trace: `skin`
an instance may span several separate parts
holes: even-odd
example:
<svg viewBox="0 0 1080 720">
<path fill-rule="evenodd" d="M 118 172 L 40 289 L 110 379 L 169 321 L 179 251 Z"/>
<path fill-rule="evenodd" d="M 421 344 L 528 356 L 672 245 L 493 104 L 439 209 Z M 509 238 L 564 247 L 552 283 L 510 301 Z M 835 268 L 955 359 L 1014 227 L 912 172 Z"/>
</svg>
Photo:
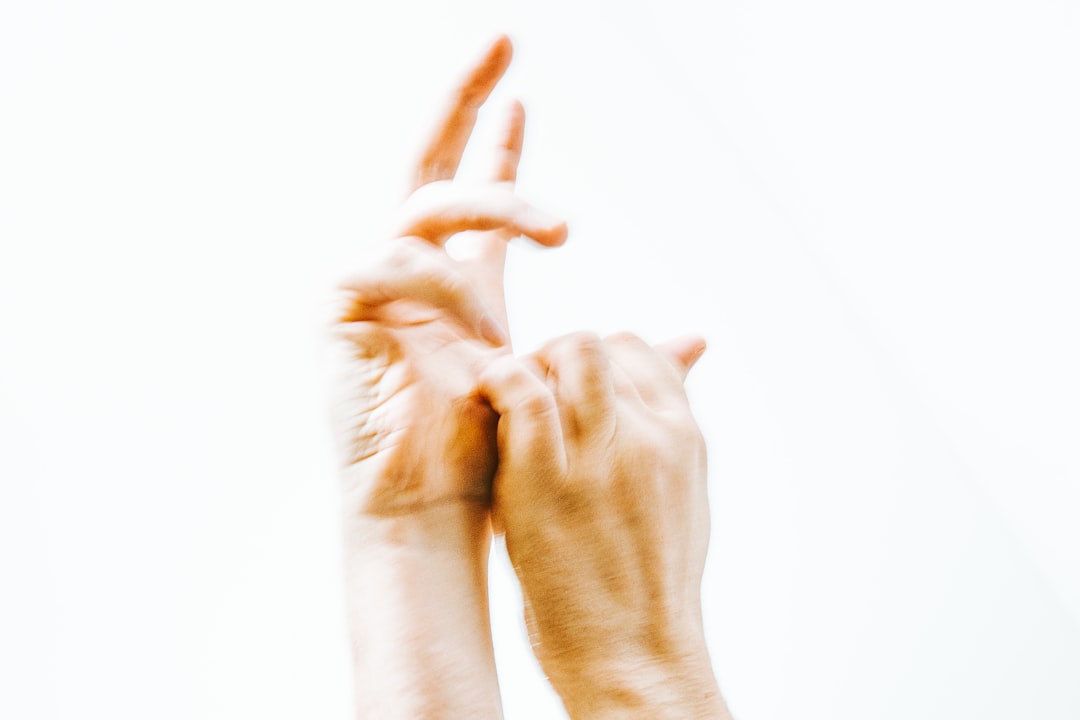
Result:
<svg viewBox="0 0 1080 720">
<path fill-rule="evenodd" d="M 709 533 L 705 446 L 683 391 L 684 376 L 704 350 L 704 340 L 691 336 L 653 348 L 629 333 L 602 340 L 585 332 L 554 340 L 537 353 L 521 360 L 498 358 L 483 372 L 482 391 L 500 415 L 498 430 L 499 464 L 494 487 L 492 519 L 505 533 L 507 549 L 522 586 L 527 624 L 538 660 L 572 718 L 730 718 L 715 681 L 702 630 L 700 587 Z"/>
<path fill-rule="evenodd" d="M 705 347 L 700 338 L 684 338 L 653 349 L 631 334 L 602 340 L 586 333 L 560 338 L 533 355 L 516 360 L 508 345 L 502 283 L 506 241 L 522 234 L 547 247 L 562 244 L 567 226 L 530 206 L 513 193 L 525 125 L 521 105 L 512 105 L 490 181 L 468 186 L 455 176 L 479 110 L 510 62 L 510 41 L 499 37 L 460 85 L 417 165 L 414 188 L 400 211 L 398 236 L 341 282 L 341 311 L 333 327 L 342 362 L 338 425 L 341 437 L 347 602 L 355 666 L 358 718 L 500 718 L 501 712 L 488 617 L 486 575 L 492 520 L 503 532 L 526 599 L 526 617 L 538 658 L 573 718 L 729 718 L 711 670 L 701 625 L 700 584 L 708 536 L 704 443 L 689 410 L 681 380 Z M 464 260 L 452 260 L 444 250 L 447 238 L 466 230 Z"/>
<path fill-rule="evenodd" d="M 496 464 L 495 414 L 477 391 L 478 373 L 493 357 L 508 353 L 502 280 L 506 240 L 522 234 L 547 247 L 564 242 L 566 224 L 533 208 L 513 193 L 525 119 L 520 104 L 513 104 L 490 181 L 466 186 L 454 177 L 480 108 L 507 67 L 512 52 L 508 39 L 499 38 L 460 84 L 417 166 L 415 186 L 400 212 L 400 233 L 367 265 L 354 271 L 341 282 L 341 312 L 333 326 L 341 363 L 338 422 L 341 439 L 347 604 L 355 667 L 358 718 L 501 718 L 487 607 L 490 488 Z M 452 261 L 443 248 L 449 236 L 464 231 L 484 231 L 468 238 L 468 261 Z"/>
</svg>

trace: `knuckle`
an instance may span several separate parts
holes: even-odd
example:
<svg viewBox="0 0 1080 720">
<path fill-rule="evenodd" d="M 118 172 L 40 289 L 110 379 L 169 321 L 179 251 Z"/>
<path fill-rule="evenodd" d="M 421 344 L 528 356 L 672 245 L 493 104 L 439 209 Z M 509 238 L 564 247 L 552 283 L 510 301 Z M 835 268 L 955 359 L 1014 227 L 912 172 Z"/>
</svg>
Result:
<svg viewBox="0 0 1080 720">
<path fill-rule="evenodd" d="M 549 388 L 527 369 L 516 363 L 506 369 L 508 383 L 515 388 L 515 408 L 521 411 L 536 415 L 551 411 L 556 407 L 555 399 Z"/>
<path fill-rule="evenodd" d="M 483 87 L 474 81 L 470 80 L 462 84 L 455 89 L 451 96 L 451 103 L 453 107 L 471 109 L 479 107 L 482 94 Z"/>
<path fill-rule="evenodd" d="M 481 377 L 481 383 L 489 386 L 502 388 L 499 394 L 505 396 L 511 411 L 537 416 L 557 409 L 555 399 L 548 387 L 522 363 L 509 356 L 498 359 L 484 371 Z"/>
<path fill-rule="evenodd" d="M 558 338 L 552 341 L 544 348 L 543 353 L 552 368 L 557 370 L 559 366 L 574 364 L 584 361 L 591 361 L 602 356 L 603 351 L 602 342 L 596 333 L 589 331 L 578 331 Z"/>
<path fill-rule="evenodd" d="M 574 348 L 586 350 L 596 349 L 602 342 L 597 333 L 590 331 L 578 331 L 567 336 L 568 343 Z"/>
<path fill-rule="evenodd" d="M 580 373 L 595 382 L 602 378 L 606 377 L 606 371 L 609 365 L 609 361 L 606 350 L 602 341 L 596 333 L 588 332 L 578 333 L 573 339 L 572 354 L 573 361 L 578 365 Z"/>
<path fill-rule="evenodd" d="M 611 346 L 624 346 L 628 345 L 635 346 L 642 346 L 646 344 L 640 336 L 628 331 L 619 331 L 608 336 L 605 340 L 605 344 Z"/>
</svg>

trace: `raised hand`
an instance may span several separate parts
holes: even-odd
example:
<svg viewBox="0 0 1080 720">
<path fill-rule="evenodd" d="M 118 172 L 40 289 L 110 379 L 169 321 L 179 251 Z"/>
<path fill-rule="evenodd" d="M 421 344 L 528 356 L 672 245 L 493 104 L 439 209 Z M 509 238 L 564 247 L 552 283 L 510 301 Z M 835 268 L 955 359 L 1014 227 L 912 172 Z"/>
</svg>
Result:
<svg viewBox="0 0 1080 720">
<path fill-rule="evenodd" d="M 702 627 L 700 589 L 709 531 L 704 442 L 692 416 L 681 382 L 705 346 L 699 338 L 686 338 L 654 349 L 630 334 L 604 339 L 581 333 L 559 339 L 520 361 L 508 356 L 493 361 L 482 378 L 482 391 L 500 416 L 498 427 L 499 463 L 493 494 L 493 522 L 505 532 L 507 550 L 521 583 L 528 626 L 538 660 L 572 717 L 729 718 L 712 673 Z"/>
<path fill-rule="evenodd" d="M 343 308 L 336 327 L 345 355 L 341 423 L 345 451 L 347 510 L 360 514 L 391 515 L 446 501 L 486 501 L 495 459 L 492 414 L 474 392 L 477 369 L 492 353 L 504 351 L 507 342 L 502 280 L 506 240 L 523 234 L 544 245 L 560 245 L 566 237 L 566 224 L 529 206 L 513 193 L 523 136 L 524 116 L 519 104 L 514 103 L 491 181 L 470 185 L 454 178 L 481 106 L 506 69 L 512 53 L 508 39 L 500 38 L 462 83 L 417 165 L 415 185 L 400 214 L 399 233 L 370 264 L 349 274 L 342 283 Z M 443 248 L 450 237 L 463 231 L 486 231 L 468 238 L 469 259 L 453 261 Z"/>
<path fill-rule="evenodd" d="M 477 391 L 477 374 L 492 358 L 509 352 L 502 279 L 506 240 L 523 234 L 548 247 L 564 242 L 566 226 L 516 197 L 514 187 L 525 119 L 520 105 L 513 105 L 492 179 L 471 186 L 454 177 L 479 110 L 507 67 L 511 52 L 509 41 L 500 37 L 460 85 L 417 166 L 415 186 L 400 213 L 398 234 L 367 264 L 349 272 L 341 284 L 342 307 L 334 328 L 342 359 L 338 422 L 343 452 L 343 472 L 346 587 L 354 659 L 359 718 L 501 718 L 487 610 L 486 567 L 490 536 L 488 517 L 491 482 L 496 464 L 495 415 Z M 444 245 L 452 235 L 468 231 L 468 259 L 453 260 Z"/>
</svg>

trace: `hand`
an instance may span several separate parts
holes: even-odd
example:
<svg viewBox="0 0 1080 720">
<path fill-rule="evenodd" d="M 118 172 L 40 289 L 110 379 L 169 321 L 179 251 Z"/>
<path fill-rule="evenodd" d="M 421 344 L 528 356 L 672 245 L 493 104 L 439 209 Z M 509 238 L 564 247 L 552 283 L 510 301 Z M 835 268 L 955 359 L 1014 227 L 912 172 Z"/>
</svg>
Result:
<svg viewBox="0 0 1080 720">
<path fill-rule="evenodd" d="M 345 482 L 348 513 L 365 516 L 392 516 L 446 502 L 486 502 L 495 461 L 494 416 L 474 392 L 477 369 L 494 352 L 506 352 L 505 309 L 502 280 L 506 240 L 522 234 L 548 246 L 561 244 L 567 235 L 565 224 L 528 206 L 513 191 L 522 144 L 525 117 L 519 104 L 513 105 L 492 181 L 472 187 L 454 179 L 478 111 L 506 69 L 512 53 L 508 39 L 500 38 L 457 90 L 416 170 L 416 186 L 401 212 L 400 233 L 375 262 L 348 277 L 342 284 L 344 307 L 336 327 L 345 352 L 342 428 L 346 458 Z M 453 261 L 444 250 L 448 237 L 463 231 L 488 231 L 467 238 L 469 260 Z"/>
<path fill-rule="evenodd" d="M 559 245 L 566 237 L 566 225 L 530 207 L 513 193 L 525 122 L 520 105 L 514 104 L 491 182 L 469 187 L 454 177 L 480 108 L 507 67 L 511 51 L 508 39 L 499 38 L 459 88 L 416 170 L 416 186 L 402 209 L 398 234 L 377 258 L 342 282 L 342 309 L 334 327 L 344 357 L 339 425 L 344 449 L 345 573 L 359 717 L 388 718 L 501 718 L 487 608 L 486 567 L 490 538 L 488 519 L 490 487 L 496 462 L 495 416 L 476 389 L 478 371 L 496 355 L 508 353 L 502 278 L 506 240 L 523 234 L 544 245 Z M 474 230 L 466 240 L 468 259 L 453 261 L 443 248 L 449 236 Z"/>
<path fill-rule="evenodd" d="M 498 426 L 499 463 L 493 493 L 492 521 L 505 532 L 506 546 L 522 586 L 527 623 L 538 660 L 573 717 L 729 718 L 717 689 L 705 645 L 701 615 L 700 588 L 709 532 L 704 441 L 693 419 L 681 381 L 705 348 L 700 338 L 686 338 L 654 349 L 630 334 L 602 340 L 584 333 L 560 338 L 526 359 L 498 358 L 481 377 L 482 391 L 500 416 Z"/>
</svg>

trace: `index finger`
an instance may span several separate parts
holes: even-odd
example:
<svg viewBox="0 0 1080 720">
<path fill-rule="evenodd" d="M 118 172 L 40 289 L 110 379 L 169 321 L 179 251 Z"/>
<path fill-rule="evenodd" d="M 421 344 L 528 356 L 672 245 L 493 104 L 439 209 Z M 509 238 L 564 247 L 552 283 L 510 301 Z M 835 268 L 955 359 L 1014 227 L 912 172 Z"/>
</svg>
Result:
<svg viewBox="0 0 1080 720">
<path fill-rule="evenodd" d="M 449 108 L 437 126 L 418 164 L 412 190 L 433 181 L 450 179 L 454 177 L 477 118 L 477 113 L 507 69 L 512 56 L 512 46 L 509 38 L 504 35 L 496 39 L 480 61 L 467 76 L 454 93 Z"/>
</svg>

